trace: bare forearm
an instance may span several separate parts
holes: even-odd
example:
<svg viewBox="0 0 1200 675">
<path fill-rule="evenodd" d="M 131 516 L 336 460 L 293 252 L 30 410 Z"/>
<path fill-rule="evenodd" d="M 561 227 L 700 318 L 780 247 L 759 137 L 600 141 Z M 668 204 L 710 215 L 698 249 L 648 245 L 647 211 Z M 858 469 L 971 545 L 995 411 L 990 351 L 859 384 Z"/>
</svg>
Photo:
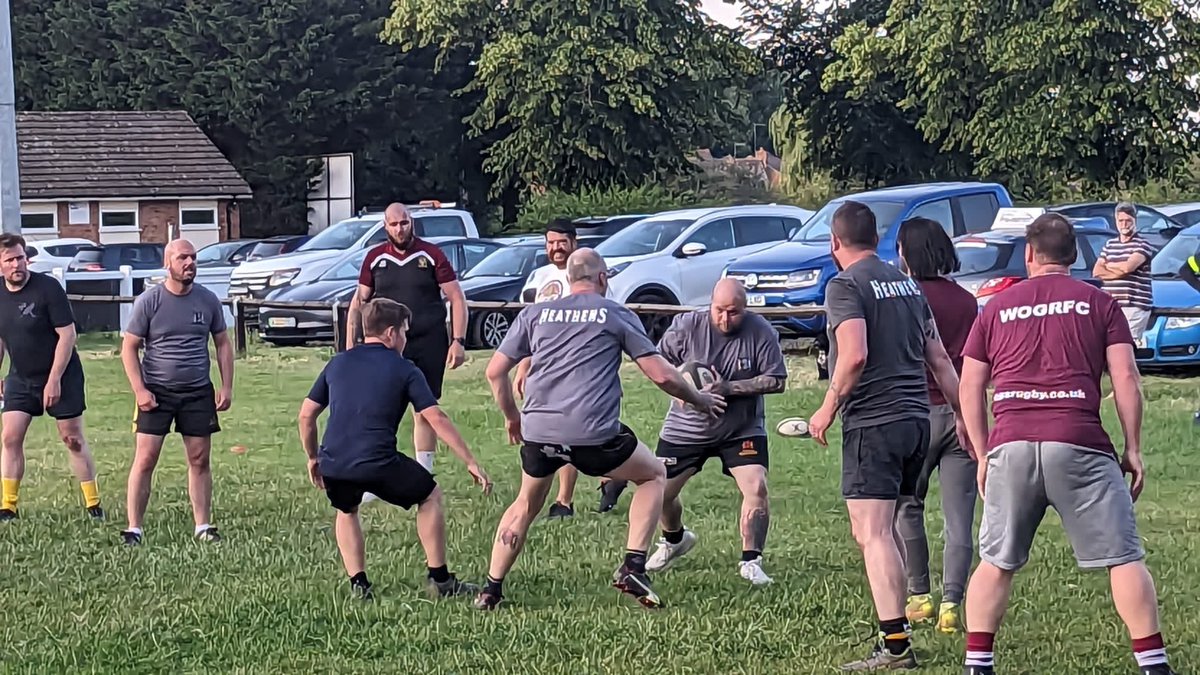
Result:
<svg viewBox="0 0 1200 675">
<path fill-rule="evenodd" d="M 678 371 L 672 368 L 667 368 L 664 377 L 655 383 L 661 390 L 675 398 L 697 406 L 702 406 L 704 402 L 699 391 L 684 379 Z"/>
<path fill-rule="evenodd" d="M 494 399 L 505 418 L 509 420 L 516 419 L 520 414 L 513 396 L 512 389 L 512 384 L 508 376 L 496 378 L 489 378 L 489 382 L 491 386 Z"/>
<path fill-rule="evenodd" d="M 357 341 L 358 337 L 360 317 L 361 300 L 359 294 L 355 293 L 348 308 L 346 329 L 347 339 L 347 347 L 351 346 Z"/>
<path fill-rule="evenodd" d="M 433 429 L 441 441 L 447 445 L 459 460 L 468 465 L 475 463 L 475 459 L 462 436 L 450 419 L 438 408 L 436 411 L 426 411 L 420 414 Z"/>
<path fill-rule="evenodd" d="M 959 396 L 960 383 L 958 375 L 953 366 L 952 362 L 946 360 L 937 364 L 933 370 L 934 379 L 947 403 L 951 406 L 955 414 L 961 417 L 963 413 L 963 408 Z"/>
<path fill-rule="evenodd" d="M 137 348 L 122 348 L 122 362 L 126 376 L 132 390 L 136 392 L 144 390 L 145 386 L 142 376 L 140 362 Z"/>
<path fill-rule="evenodd" d="M 465 337 L 468 317 L 468 313 L 465 298 L 460 296 L 451 302 L 452 337 Z"/>
<path fill-rule="evenodd" d="M 70 331 L 67 335 L 60 335 L 55 351 L 52 365 L 49 377 L 60 380 L 69 362 L 77 340 L 74 331 Z"/>
<path fill-rule="evenodd" d="M 1126 451 L 1140 451 L 1140 441 L 1143 412 L 1143 401 L 1139 383 L 1135 381 L 1129 382 L 1122 382 L 1114 381 L 1113 391 L 1117 414 L 1122 426 Z"/>
<path fill-rule="evenodd" d="M 227 341 L 217 347 L 217 353 L 218 367 L 222 383 L 222 388 L 226 390 L 232 390 L 234 377 L 234 351 L 231 343 Z"/>
<path fill-rule="evenodd" d="M 839 360 L 830 379 L 830 385 L 825 400 L 825 405 L 830 406 L 835 410 L 840 410 L 861 378 L 865 363 L 852 363 L 847 360 Z"/>
<path fill-rule="evenodd" d="M 301 444 L 304 451 L 309 460 L 316 460 L 317 456 L 318 440 L 317 441 L 318 431 L 316 418 L 302 417 L 299 422 L 299 429 Z"/>
<path fill-rule="evenodd" d="M 780 393 L 784 391 L 786 378 L 770 375 L 761 375 L 753 378 L 719 383 L 716 391 L 724 397 L 737 396 L 754 396 L 768 394 Z"/>
<path fill-rule="evenodd" d="M 978 454 L 986 452 L 988 432 L 988 423 L 986 405 L 986 390 L 982 387 L 966 385 L 961 388 L 961 403 L 963 420 L 966 426 L 971 446 L 975 453 L 978 460 Z"/>
</svg>

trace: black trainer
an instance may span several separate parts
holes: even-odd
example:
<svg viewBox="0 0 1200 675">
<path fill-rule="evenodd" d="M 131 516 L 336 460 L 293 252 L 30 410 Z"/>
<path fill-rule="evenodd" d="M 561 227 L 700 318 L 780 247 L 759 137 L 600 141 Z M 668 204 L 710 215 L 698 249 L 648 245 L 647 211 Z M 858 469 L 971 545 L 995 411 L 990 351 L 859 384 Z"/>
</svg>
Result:
<svg viewBox="0 0 1200 675">
<path fill-rule="evenodd" d="M 994 675 L 994 671 L 992 666 L 964 666 L 963 675 Z"/>
<path fill-rule="evenodd" d="M 448 579 L 444 582 L 437 582 L 427 576 L 426 583 L 426 591 L 429 596 L 433 598 L 438 598 L 455 596 L 477 594 L 480 590 L 480 586 L 459 580 L 454 574 L 450 574 Z"/>
<path fill-rule="evenodd" d="M 841 666 L 842 672 L 912 669 L 918 668 L 918 663 L 911 643 L 901 654 L 894 654 L 887 648 L 882 633 L 877 640 L 876 645 L 870 654 L 864 659 L 847 663 Z"/>
<path fill-rule="evenodd" d="M 121 531 L 121 536 L 124 544 L 128 546 L 139 546 L 142 542 L 142 534 L 128 530 Z"/>
<path fill-rule="evenodd" d="M 1176 675 L 1175 671 L 1172 670 L 1168 664 L 1159 664 L 1151 666 L 1144 666 L 1139 668 L 1140 675 Z"/>
<path fill-rule="evenodd" d="M 613 586 L 625 594 L 632 596 L 644 607 L 648 609 L 658 609 L 664 606 L 662 600 L 653 590 L 649 577 L 643 572 L 634 572 L 623 564 L 614 574 L 613 581 Z"/>
<path fill-rule="evenodd" d="M 86 508 L 87 515 L 95 521 L 104 521 L 106 518 L 105 510 L 98 504 L 94 506 Z"/>
<path fill-rule="evenodd" d="M 9 509 L 2 509 L 0 512 L 0 522 L 9 522 L 18 519 L 19 515 L 17 511 Z"/>
<path fill-rule="evenodd" d="M 475 609 L 486 611 L 494 610 L 503 600 L 503 595 L 484 591 L 475 598 L 473 605 Z"/>
<path fill-rule="evenodd" d="M 599 489 L 601 492 L 601 497 L 598 509 L 599 513 L 606 513 L 613 510 L 618 503 L 621 495 L 627 484 L 627 481 L 621 480 L 610 480 L 602 483 Z"/>
<path fill-rule="evenodd" d="M 548 518 L 560 518 L 573 517 L 574 514 L 573 505 L 566 505 L 556 502 L 550 507 L 545 517 Z"/>
<path fill-rule="evenodd" d="M 357 599 L 365 600 L 369 600 L 373 599 L 372 587 L 369 582 L 360 582 L 351 580 L 350 584 L 352 593 Z"/>
</svg>

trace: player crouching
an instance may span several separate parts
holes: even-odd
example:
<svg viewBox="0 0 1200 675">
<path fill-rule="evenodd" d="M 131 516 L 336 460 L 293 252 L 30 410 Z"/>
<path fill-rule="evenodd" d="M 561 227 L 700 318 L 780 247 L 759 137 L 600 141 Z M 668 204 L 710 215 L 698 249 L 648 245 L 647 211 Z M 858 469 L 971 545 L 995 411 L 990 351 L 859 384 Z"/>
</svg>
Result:
<svg viewBox="0 0 1200 675">
<path fill-rule="evenodd" d="M 429 472 L 413 459 L 397 451 L 396 435 L 405 410 L 411 404 L 415 414 L 422 416 L 466 466 L 474 481 L 490 492 L 491 484 L 452 422 L 438 406 L 422 373 L 402 355 L 411 311 L 393 300 L 376 298 L 366 303 L 361 311 L 365 342 L 332 358 L 319 376 L 301 407 L 299 422 L 301 442 L 308 458 L 308 474 L 314 486 L 323 489 L 336 512 L 335 533 L 340 553 L 353 590 L 364 598 L 371 597 L 371 587 L 365 572 L 364 540 L 357 510 L 365 493 L 372 493 L 380 499 L 408 510 L 415 505 L 418 536 L 426 553 L 428 568 L 427 592 L 436 597 L 477 593 L 480 587 L 461 581 L 447 571 L 445 556 L 445 532 L 442 493 Z M 317 420 L 327 406 L 331 412 L 319 451 L 317 444 Z"/>
</svg>

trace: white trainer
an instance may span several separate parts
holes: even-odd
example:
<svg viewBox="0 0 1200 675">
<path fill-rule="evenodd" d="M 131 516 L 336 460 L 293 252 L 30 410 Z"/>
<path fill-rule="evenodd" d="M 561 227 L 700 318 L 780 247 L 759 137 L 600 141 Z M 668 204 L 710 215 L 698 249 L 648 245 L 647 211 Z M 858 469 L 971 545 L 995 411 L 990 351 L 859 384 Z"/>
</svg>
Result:
<svg viewBox="0 0 1200 675">
<path fill-rule="evenodd" d="M 760 556 L 750 561 L 740 561 L 738 565 L 739 569 L 739 573 L 741 577 L 748 580 L 754 585 L 763 585 L 772 583 L 773 581 L 764 571 L 762 566 L 763 558 Z"/>
<path fill-rule="evenodd" d="M 681 541 L 677 544 L 672 544 L 661 538 L 658 542 L 658 547 L 646 563 L 646 570 L 654 572 L 665 570 L 678 559 L 691 550 L 697 542 L 698 538 L 694 532 L 685 528 Z"/>
</svg>

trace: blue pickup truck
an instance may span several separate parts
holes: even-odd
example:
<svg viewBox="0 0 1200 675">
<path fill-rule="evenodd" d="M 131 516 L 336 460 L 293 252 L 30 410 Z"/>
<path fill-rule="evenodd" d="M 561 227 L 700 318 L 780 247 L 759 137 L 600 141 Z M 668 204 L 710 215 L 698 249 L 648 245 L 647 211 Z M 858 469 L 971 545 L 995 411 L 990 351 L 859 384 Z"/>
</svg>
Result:
<svg viewBox="0 0 1200 675">
<path fill-rule="evenodd" d="M 818 307 L 824 305 L 826 284 L 837 272 L 830 253 L 830 228 L 834 212 L 847 200 L 862 202 L 875 213 L 880 235 L 879 256 L 893 264 L 897 259 L 897 235 L 900 223 L 912 217 L 926 217 L 941 223 L 952 237 L 990 230 L 999 209 L 1013 206 L 1011 197 L 1003 186 L 995 183 L 950 182 L 893 187 L 849 195 L 831 201 L 807 221 L 788 241 L 735 261 L 726 268 L 723 274 L 741 281 L 748 291 L 748 305 L 762 307 Z M 772 322 L 782 336 L 816 338 L 822 354 L 828 349 L 824 316 L 806 318 L 772 317 Z"/>
</svg>

